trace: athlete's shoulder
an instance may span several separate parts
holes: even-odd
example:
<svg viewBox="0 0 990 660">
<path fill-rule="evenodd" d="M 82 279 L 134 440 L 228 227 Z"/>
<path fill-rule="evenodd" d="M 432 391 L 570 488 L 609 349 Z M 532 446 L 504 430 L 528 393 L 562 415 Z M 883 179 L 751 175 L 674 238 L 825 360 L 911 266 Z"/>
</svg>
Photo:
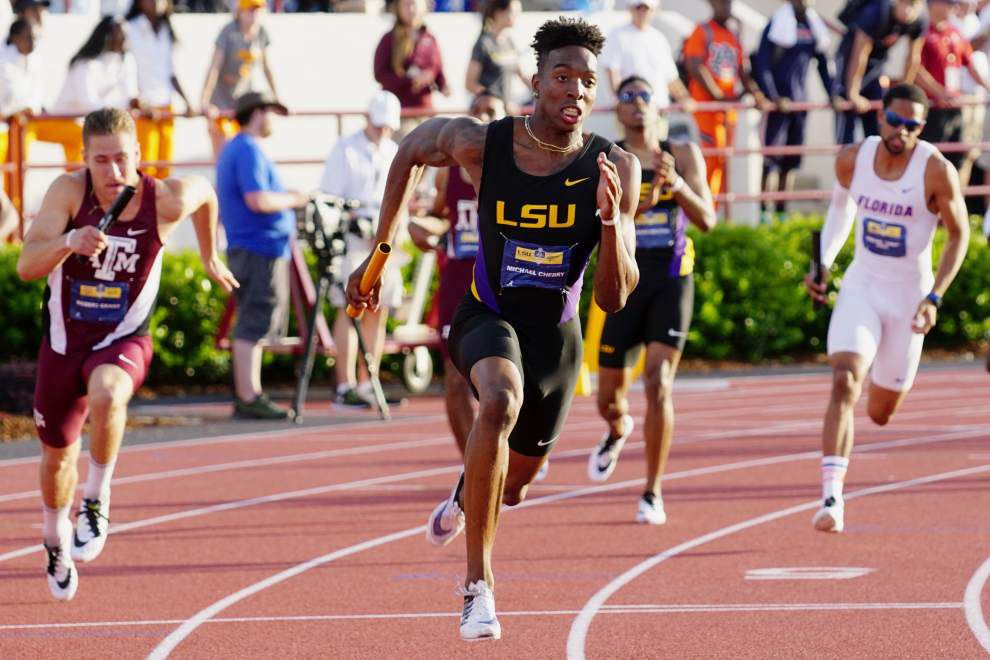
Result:
<svg viewBox="0 0 990 660">
<path fill-rule="evenodd" d="M 835 164 L 835 173 L 839 183 L 848 188 L 852 184 L 852 180 L 858 155 L 863 144 L 859 144 L 847 145 L 840 150 L 836 157 Z"/>
<path fill-rule="evenodd" d="M 74 172 L 60 174 L 50 185 L 45 198 L 47 204 L 53 204 L 64 209 L 72 209 L 73 214 L 80 207 L 85 196 L 86 188 L 86 170 L 78 170 Z"/>
<path fill-rule="evenodd" d="M 449 118 L 435 118 L 426 122 L 412 132 L 406 139 L 414 142 L 420 139 L 435 140 L 436 145 L 447 155 L 462 165 L 470 165 L 480 163 L 483 157 L 488 125 L 473 117 L 461 116 Z"/>
<path fill-rule="evenodd" d="M 955 166 L 936 148 L 926 149 L 929 153 L 924 171 L 926 189 L 929 194 L 934 194 L 941 192 L 952 194 L 960 188 L 958 172 Z"/>
</svg>

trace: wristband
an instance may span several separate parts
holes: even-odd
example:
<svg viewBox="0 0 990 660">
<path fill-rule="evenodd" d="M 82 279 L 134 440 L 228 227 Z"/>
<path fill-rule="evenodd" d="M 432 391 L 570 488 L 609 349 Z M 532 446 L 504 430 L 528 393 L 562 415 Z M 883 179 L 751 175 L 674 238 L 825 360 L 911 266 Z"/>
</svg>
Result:
<svg viewBox="0 0 990 660">
<path fill-rule="evenodd" d="M 669 188 L 669 193 L 674 194 L 678 193 L 686 185 L 685 181 L 679 174 L 677 178 Z"/>
<path fill-rule="evenodd" d="M 76 231 L 76 229 L 72 229 L 65 235 L 64 246 L 67 249 L 72 250 L 70 243 L 72 237 Z"/>
<path fill-rule="evenodd" d="M 605 226 L 612 226 L 616 225 L 618 213 L 614 212 L 612 217 L 607 220 L 601 215 L 601 211 L 599 208 L 596 212 L 596 216 L 600 217 L 601 224 Z"/>
<path fill-rule="evenodd" d="M 934 305 L 937 309 L 941 307 L 942 303 L 942 297 L 933 291 L 928 294 L 924 299 Z"/>
</svg>

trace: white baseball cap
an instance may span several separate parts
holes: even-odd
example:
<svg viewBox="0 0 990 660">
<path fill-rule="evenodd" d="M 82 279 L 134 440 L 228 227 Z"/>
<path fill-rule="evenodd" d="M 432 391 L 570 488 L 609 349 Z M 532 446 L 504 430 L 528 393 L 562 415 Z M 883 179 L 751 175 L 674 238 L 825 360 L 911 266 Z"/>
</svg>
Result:
<svg viewBox="0 0 990 660">
<path fill-rule="evenodd" d="M 401 107 L 398 98 L 390 92 L 382 90 L 376 93 L 369 104 L 368 111 L 368 120 L 373 126 L 380 127 L 387 127 L 397 131 L 400 126 L 400 121 Z"/>
</svg>

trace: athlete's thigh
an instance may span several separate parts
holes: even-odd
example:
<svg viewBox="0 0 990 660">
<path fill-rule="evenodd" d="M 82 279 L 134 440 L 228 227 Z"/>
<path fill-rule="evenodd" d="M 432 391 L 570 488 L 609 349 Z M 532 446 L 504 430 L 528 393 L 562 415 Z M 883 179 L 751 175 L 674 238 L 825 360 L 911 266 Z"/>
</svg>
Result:
<svg viewBox="0 0 990 660">
<path fill-rule="evenodd" d="M 600 367 L 619 369 L 632 367 L 638 359 L 644 339 L 647 322 L 647 314 L 655 285 L 651 282 L 641 280 L 639 284 L 628 297 L 626 304 L 620 311 L 606 315 L 599 346 L 598 362 Z"/>
<path fill-rule="evenodd" d="M 526 378 L 520 341 L 515 329 L 510 324 L 473 298 L 465 298 L 455 314 L 451 327 L 448 345 L 451 360 L 470 385 L 476 399 L 480 395 L 472 379 L 472 371 L 475 365 L 486 358 L 503 358 L 514 365 L 524 386 Z"/>
<path fill-rule="evenodd" d="M 900 317 L 884 321 L 883 334 L 871 372 L 871 383 L 891 391 L 906 393 L 912 386 L 919 366 L 925 335 L 911 331 L 911 318 Z"/>
<path fill-rule="evenodd" d="M 827 352 L 830 356 L 839 353 L 855 353 L 862 356 L 866 368 L 873 362 L 882 338 L 883 327 L 879 313 L 874 307 L 864 285 L 847 278 L 840 292 L 830 320 L 827 343 Z"/>
<path fill-rule="evenodd" d="M 646 316 L 646 325 L 644 338 L 647 343 L 661 343 L 682 352 L 686 342 L 693 314 L 694 292 L 693 275 L 665 278 L 650 300 Z"/>
<path fill-rule="evenodd" d="M 78 440 L 88 412 L 85 382 L 82 377 L 82 364 L 85 356 L 56 354 L 51 348 L 48 339 L 44 337 L 38 356 L 37 373 L 33 404 L 35 424 L 39 438 L 44 445 L 54 448 L 65 448 Z"/>
<path fill-rule="evenodd" d="M 82 376 L 87 384 L 87 391 L 90 396 L 99 391 L 112 393 L 115 399 L 128 400 L 145 381 L 152 358 L 152 343 L 149 336 L 135 336 L 121 339 L 98 351 L 94 351 L 85 361 L 82 366 Z"/>
</svg>

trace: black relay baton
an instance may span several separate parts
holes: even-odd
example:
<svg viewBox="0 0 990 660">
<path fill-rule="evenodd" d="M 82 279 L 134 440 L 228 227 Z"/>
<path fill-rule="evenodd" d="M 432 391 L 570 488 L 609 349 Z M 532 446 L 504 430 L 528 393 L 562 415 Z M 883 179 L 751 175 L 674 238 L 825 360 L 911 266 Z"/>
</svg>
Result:
<svg viewBox="0 0 990 660">
<path fill-rule="evenodd" d="M 112 223 L 118 219 L 123 210 L 133 197 L 136 192 L 135 186 L 125 185 L 123 189 L 96 225 L 97 229 L 103 233 L 105 233 Z"/>
<path fill-rule="evenodd" d="M 812 258 L 813 280 L 815 284 L 821 284 L 824 280 L 822 265 L 821 246 L 821 232 L 815 229 L 812 233 Z M 814 309 L 820 309 L 822 305 L 818 300 L 814 300 L 813 305 Z"/>
</svg>

